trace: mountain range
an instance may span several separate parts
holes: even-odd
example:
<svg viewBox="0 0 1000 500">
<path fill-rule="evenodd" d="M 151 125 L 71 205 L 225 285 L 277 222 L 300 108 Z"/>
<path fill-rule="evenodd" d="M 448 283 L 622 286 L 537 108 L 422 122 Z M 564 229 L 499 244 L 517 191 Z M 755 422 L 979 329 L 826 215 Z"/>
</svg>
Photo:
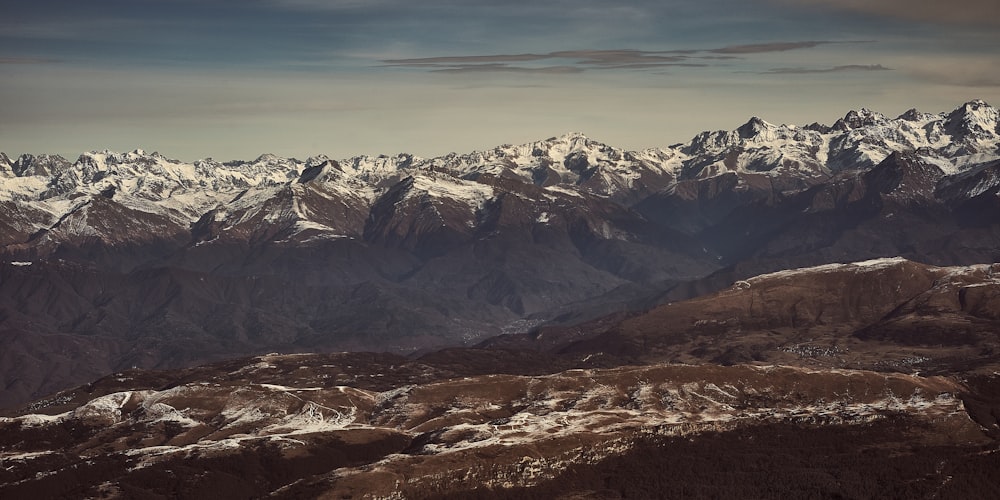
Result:
<svg viewBox="0 0 1000 500">
<path fill-rule="evenodd" d="M 999 252 L 1000 132 L 997 108 L 973 100 L 948 113 L 932 114 L 911 110 L 894 119 L 866 109 L 852 111 L 832 125 L 774 125 L 755 117 L 733 130 L 701 133 L 685 144 L 636 152 L 621 150 L 575 133 L 527 144 L 425 159 L 406 154 L 333 160 L 323 156 L 300 160 L 263 155 L 252 161 L 186 163 L 145 151 L 85 153 L 73 162 L 54 155 L 0 156 L 0 360 L 1 406 L 12 406 L 115 371 L 134 367 L 163 369 L 266 352 L 386 351 L 404 354 L 479 343 L 501 334 L 520 334 L 648 308 L 722 289 L 737 280 L 784 269 L 897 256 L 936 266 L 996 262 Z"/>
<path fill-rule="evenodd" d="M 732 131 L 703 132 L 684 144 L 638 152 L 624 151 L 577 134 L 463 155 L 291 159 L 264 155 L 252 161 L 186 163 L 145 151 L 84 153 L 74 163 L 57 156 L 0 156 L 0 407 L 0 492 L 3 498 L 844 498 L 994 498 L 1000 495 L 1000 174 L 1000 117 L 986 102 L 972 101 L 948 113 L 910 111 L 894 119 L 863 108 L 830 125 L 774 125 L 755 117 Z"/>
</svg>

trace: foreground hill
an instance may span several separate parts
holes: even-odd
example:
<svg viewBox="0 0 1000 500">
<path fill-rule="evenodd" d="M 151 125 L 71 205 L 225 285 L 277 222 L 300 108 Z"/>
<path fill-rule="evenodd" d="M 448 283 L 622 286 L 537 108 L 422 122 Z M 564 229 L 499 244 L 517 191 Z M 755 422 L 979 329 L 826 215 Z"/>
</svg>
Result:
<svg viewBox="0 0 1000 500">
<path fill-rule="evenodd" d="M 386 355 L 267 355 L 170 374 L 126 372 L 33 406 L 38 413 L 0 420 L 1 492 L 5 498 L 49 497 L 275 497 L 536 498 L 625 497 L 810 496 L 975 496 L 996 491 L 995 425 L 972 419 L 963 400 L 978 396 L 955 379 L 845 370 L 824 370 L 771 366 L 724 367 L 671 365 L 571 370 L 532 376 L 501 374 L 454 376 L 433 361 L 416 362 Z"/>
<path fill-rule="evenodd" d="M 606 357 L 618 363 L 649 363 L 654 362 L 731 364 L 753 362 L 802 365 L 814 368 L 838 368 L 950 374 L 971 372 L 989 373 L 1000 368 L 1000 264 L 953 267 L 935 267 L 895 257 L 844 264 L 833 264 L 775 272 L 741 280 L 717 292 L 684 301 L 666 303 L 646 311 L 615 315 L 568 327 L 544 327 L 530 334 L 503 336 L 488 340 L 485 345 L 572 355 L 576 353 Z"/>
<path fill-rule="evenodd" d="M 505 335 L 473 348 L 452 348 L 409 357 L 389 353 L 271 354 L 170 371 L 126 370 L 36 401 L 0 419 L 0 495 L 6 497 L 261 497 L 509 498 L 928 497 L 992 498 L 998 491 L 1000 420 L 1000 274 L 997 265 L 937 267 L 894 258 L 787 270 L 753 277 L 714 293 L 637 312 L 612 315 L 571 327 L 545 327 L 531 334 Z"/>
</svg>

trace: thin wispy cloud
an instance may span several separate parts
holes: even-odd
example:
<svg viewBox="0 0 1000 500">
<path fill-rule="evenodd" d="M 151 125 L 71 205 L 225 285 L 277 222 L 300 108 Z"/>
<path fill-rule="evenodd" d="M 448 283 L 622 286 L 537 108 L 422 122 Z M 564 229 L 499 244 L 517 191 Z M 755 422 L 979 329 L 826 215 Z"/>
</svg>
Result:
<svg viewBox="0 0 1000 500">
<path fill-rule="evenodd" d="M 562 51 L 549 53 L 549 57 L 577 59 L 579 65 L 593 66 L 616 65 L 638 63 L 673 63 L 685 61 L 689 57 L 682 55 L 664 55 L 668 54 L 677 54 L 677 52 L 669 51 L 612 50 L 580 50 L 578 51 Z"/>
<path fill-rule="evenodd" d="M 491 63 L 516 62 L 532 61 L 553 58 L 551 54 L 544 55 L 534 54 L 519 54 L 513 55 L 497 54 L 495 55 L 450 56 L 433 57 L 402 59 L 389 59 L 381 61 L 390 65 L 403 65 L 407 66 L 418 65 L 459 64 Z"/>
<path fill-rule="evenodd" d="M 589 70 L 631 69 L 638 70 L 674 65 L 701 65 L 687 62 L 689 57 L 672 52 L 625 50 L 586 50 L 558 51 L 541 54 L 499 54 L 433 57 L 383 60 L 384 65 L 425 69 L 439 73 L 506 72 L 541 73 L 577 73 Z M 515 66 L 510 63 L 541 62 L 559 61 L 561 64 L 548 64 L 540 66 Z"/>
<path fill-rule="evenodd" d="M 708 49 L 705 51 L 716 54 L 738 55 L 783 52 L 813 48 L 825 45 L 844 44 L 866 44 L 875 43 L 875 40 L 847 40 L 837 41 L 828 40 L 824 41 L 805 41 L 775 42 L 735 45 L 712 49 Z"/>
<path fill-rule="evenodd" d="M 685 67 L 706 67 L 757 54 L 773 52 L 785 52 L 816 47 L 825 44 L 862 42 L 804 41 L 790 41 L 726 46 L 721 48 L 668 50 L 654 51 L 630 49 L 602 50 L 573 50 L 557 51 L 541 54 L 532 53 L 514 54 L 491 54 L 395 59 L 386 59 L 381 61 L 384 65 L 422 69 L 440 73 L 463 73 L 496 71 L 533 73 L 580 72 L 591 70 L 647 70 L 674 66 Z M 560 60 L 560 65 L 530 66 L 512 64 L 543 62 Z M 845 67 L 833 71 L 847 71 Z"/>
<path fill-rule="evenodd" d="M 472 73 L 495 72 L 520 73 L 555 74 L 581 73 L 583 69 L 578 67 L 570 66 L 521 67 L 497 63 L 490 64 L 468 65 L 458 65 L 450 67 L 437 67 L 431 72 L 440 73 Z"/>
<path fill-rule="evenodd" d="M 893 70 L 878 63 L 873 65 L 843 65 L 825 68 L 805 68 L 801 67 L 785 68 L 773 68 L 763 72 L 763 74 L 816 74 L 827 73 L 850 72 L 861 71 L 859 72 L 874 71 L 889 71 Z"/>
<path fill-rule="evenodd" d="M 709 66 L 709 64 L 688 62 L 680 62 L 676 63 L 641 63 L 625 64 L 606 66 L 602 66 L 593 69 L 606 70 L 634 70 L 657 69 L 672 67 L 700 68 Z"/>
<path fill-rule="evenodd" d="M 795 42 L 779 42 L 752 44 L 736 45 L 713 49 L 709 49 L 708 52 L 720 54 L 750 54 L 774 52 L 781 52 L 815 47 L 820 45 L 834 43 L 829 41 L 797 41 Z"/>
</svg>

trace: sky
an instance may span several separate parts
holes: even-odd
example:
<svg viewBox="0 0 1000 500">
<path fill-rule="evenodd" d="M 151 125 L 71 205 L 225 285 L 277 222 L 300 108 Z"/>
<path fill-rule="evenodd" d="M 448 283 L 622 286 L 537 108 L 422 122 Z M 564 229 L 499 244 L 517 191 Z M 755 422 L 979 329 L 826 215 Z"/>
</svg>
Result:
<svg viewBox="0 0 1000 500">
<path fill-rule="evenodd" d="M 72 159 L 84 151 L 145 149 L 180 159 L 252 159 L 265 152 L 300 158 L 321 154 L 336 158 L 406 152 L 428 157 L 533 141 L 579 131 L 598 141 L 633 150 L 685 142 L 702 130 L 734 129 L 754 115 L 776 124 L 832 123 L 851 109 L 866 107 L 893 117 L 913 107 L 928 112 L 949 111 L 977 97 L 1000 107 L 1000 2 L 993 0 L 651 0 L 632 1 L 582 0 L 117 0 L 0 0 L 0 150 L 9 155 L 55 153 Z"/>
</svg>

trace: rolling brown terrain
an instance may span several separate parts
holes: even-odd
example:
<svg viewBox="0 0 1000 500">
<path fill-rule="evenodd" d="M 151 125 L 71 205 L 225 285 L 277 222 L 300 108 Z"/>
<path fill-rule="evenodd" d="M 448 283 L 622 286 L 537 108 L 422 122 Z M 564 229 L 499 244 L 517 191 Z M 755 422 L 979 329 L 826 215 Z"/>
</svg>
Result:
<svg viewBox="0 0 1000 500">
<path fill-rule="evenodd" d="M 50 497 L 147 498 L 156 496 L 195 498 L 626 498 L 806 497 L 825 498 L 988 498 L 997 493 L 1000 386 L 997 352 L 1000 286 L 995 265 L 940 268 L 896 258 L 784 271 L 750 278 L 713 294 L 566 328 L 543 328 L 533 334 L 502 336 L 480 347 L 444 349 L 417 357 L 368 353 L 268 355 L 172 371 L 129 370 L 32 403 L 0 420 L 1 495 L 19 499 L 42 493 Z"/>
<path fill-rule="evenodd" d="M 0 421 L 4 467 L 0 489 L 6 499 L 41 495 L 53 498 L 247 497 L 308 498 L 630 498 L 740 494 L 775 498 L 786 495 L 863 497 L 939 493 L 947 497 L 995 491 L 996 427 L 971 418 L 964 400 L 972 396 L 969 387 L 951 378 L 851 370 L 816 370 L 784 366 L 701 366 L 661 364 L 631 367 L 574 369 L 541 375 L 490 374 L 465 376 L 429 363 L 383 355 L 344 354 L 340 355 L 271 355 L 173 373 L 126 372 L 33 405 L 33 413 Z"/>
<path fill-rule="evenodd" d="M 996 369 L 995 359 L 1000 347 L 1000 265 L 938 268 L 900 259 L 882 259 L 849 264 L 836 264 L 773 273 L 742 280 L 719 292 L 677 303 L 669 303 L 628 318 L 602 332 L 560 347 L 567 351 L 599 352 L 640 362 L 723 363 L 761 362 L 781 364 L 806 362 L 809 366 L 864 369 L 896 368 L 930 373 Z M 542 330 L 536 336 L 557 336 L 562 330 Z M 588 325 L 581 325 L 568 330 L 577 337 Z"/>
</svg>

